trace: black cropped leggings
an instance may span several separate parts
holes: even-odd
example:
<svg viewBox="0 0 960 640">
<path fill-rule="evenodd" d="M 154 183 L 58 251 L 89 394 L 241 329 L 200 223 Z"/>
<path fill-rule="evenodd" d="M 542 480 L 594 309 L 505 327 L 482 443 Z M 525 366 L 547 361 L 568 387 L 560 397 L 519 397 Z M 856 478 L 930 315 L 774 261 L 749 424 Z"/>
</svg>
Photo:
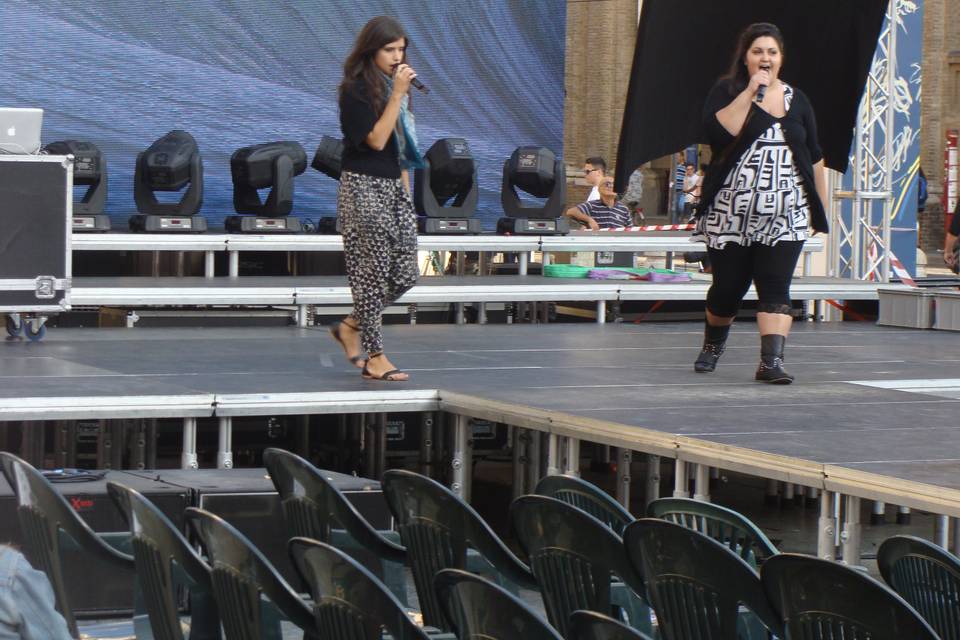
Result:
<svg viewBox="0 0 960 640">
<path fill-rule="evenodd" d="M 804 241 L 782 241 L 772 246 L 755 243 L 748 246 L 730 243 L 726 244 L 723 249 L 708 248 L 712 269 L 713 283 L 708 292 L 706 305 L 709 312 L 718 317 L 734 317 L 738 312 L 742 299 L 753 281 L 758 295 L 758 311 L 770 313 L 789 313 L 791 307 L 790 284 Z"/>
</svg>

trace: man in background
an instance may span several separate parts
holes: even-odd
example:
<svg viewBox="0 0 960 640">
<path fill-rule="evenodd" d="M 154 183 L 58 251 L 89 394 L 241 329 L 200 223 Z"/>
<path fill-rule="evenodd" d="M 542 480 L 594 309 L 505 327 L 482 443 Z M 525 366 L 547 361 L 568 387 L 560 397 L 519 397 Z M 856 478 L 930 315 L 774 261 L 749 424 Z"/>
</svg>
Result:
<svg viewBox="0 0 960 640">
<path fill-rule="evenodd" d="M 599 183 L 606 175 L 607 166 L 604 158 L 598 156 L 585 159 L 583 170 L 586 182 L 592 186 L 591 191 L 587 198 L 587 201 L 596 200 L 600 200 L 600 194 L 598 188 Z"/>
<path fill-rule="evenodd" d="M 626 227 L 631 224 L 631 215 L 629 209 L 617 199 L 617 194 L 614 190 L 614 179 L 606 176 L 598 185 L 600 200 L 590 200 L 567 210 L 566 215 L 580 222 L 590 229 L 594 230 Z"/>
</svg>

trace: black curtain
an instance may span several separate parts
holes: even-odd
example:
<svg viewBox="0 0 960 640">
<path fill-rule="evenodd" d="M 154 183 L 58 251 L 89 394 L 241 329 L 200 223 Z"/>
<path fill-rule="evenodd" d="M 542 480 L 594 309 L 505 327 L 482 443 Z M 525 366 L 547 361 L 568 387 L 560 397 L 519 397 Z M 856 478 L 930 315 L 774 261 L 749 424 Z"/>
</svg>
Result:
<svg viewBox="0 0 960 640">
<path fill-rule="evenodd" d="M 616 164 L 616 188 L 621 191 L 631 173 L 643 162 L 675 152 L 693 143 L 703 142 L 700 124 L 702 107 L 709 89 L 729 68 L 739 32 L 751 22 L 773 22 L 784 34 L 784 62 L 780 77 L 807 93 L 816 112 L 820 141 L 827 166 L 842 172 L 846 170 L 857 110 L 881 30 L 888 0 L 645 0 L 642 8 Z"/>
</svg>

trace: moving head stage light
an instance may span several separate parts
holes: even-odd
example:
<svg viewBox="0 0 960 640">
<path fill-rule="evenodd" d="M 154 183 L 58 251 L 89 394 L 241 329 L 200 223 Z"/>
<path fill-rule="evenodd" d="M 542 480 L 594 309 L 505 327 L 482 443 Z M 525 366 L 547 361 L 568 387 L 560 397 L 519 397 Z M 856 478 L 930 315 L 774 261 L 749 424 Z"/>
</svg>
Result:
<svg viewBox="0 0 960 640">
<path fill-rule="evenodd" d="M 73 203 L 73 213 L 72 230 L 80 232 L 105 232 L 110 230 L 111 224 L 110 217 L 104 214 L 108 190 L 107 165 L 104 157 L 99 148 L 93 143 L 73 140 L 51 142 L 43 148 L 45 152 L 52 155 L 74 155 L 73 184 L 77 186 L 87 186 L 86 191 L 80 200 Z"/>
<path fill-rule="evenodd" d="M 565 167 L 552 151 L 543 147 L 523 146 L 516 149 L 504 164 L 501 194 L 501 203 L 506 217 L 498 220 L 497 233 L 534 235 L 551 234 L 565 234 L 569 232 L 569 226 L 563 215 L 565 205 L 566 187 Z M 546 199 L 542 206 L 522 204 L 516 187 L 536 198 Z"/>
<path fill-rule="evenodd" d="M 203 166 L 197 143 L 189 133 L 181 130 L 172 130 L 137 156 L 134 179 L 134 197 L 139 214 L 131 217 L 129 223 L 131 231 L 168 232 L 201 232 L 207 229 L 206 220 L 197 214 L 202 204 L 203 186 Z M 174 203 L 160 203 L 153 192 L 180 192 L 185 186 L 186 190 L 179 201 Z"/>
<path fill-rule="evenodd" d="M 342 140 L 327 136 L 323 136 L 311 163 L 311 167 L 333 179 L 339 181 L 341 174 L 341 162 L 344 146 Z M 338 216 L 323 216 L 318 218 L 317 232 L 321 234 L 340 234 L 340 222 Z"/>
<path fill-rule="evenodd" d="M 294 177 L 303 173 L 306 168 L 306 153 L 300 143 L 289 141 L 279 141 L 241 148 L 233 153 L 230 161 L 234 192 L 233 201 L 236 212 L 240 214 L 255 214 L 225 217 L 225 227 L 228 232 L 255 233 L 293 233 L 302 230 L 299 219 L 285 217 L 293 210 L 294 190 Z M 258 189 L 271 188 L 265 203 L 261 201 Z"/>
<path fill-rule="evenodd" d="M 477 176 L 477 166 L 466 140 L 458 138 L 445 138 L 435 142 L 427 152 L 424 159 L 425 168 L 415 170 L 414 205 L 419 216 L 418 225 L 420 232 L 429 234 L 434 233 L 481 233 L 480 221 L 471 217 L 476 210 L 479 192 Z M 452 204 L 447 204 L 452 198 Z"/>
</svg>

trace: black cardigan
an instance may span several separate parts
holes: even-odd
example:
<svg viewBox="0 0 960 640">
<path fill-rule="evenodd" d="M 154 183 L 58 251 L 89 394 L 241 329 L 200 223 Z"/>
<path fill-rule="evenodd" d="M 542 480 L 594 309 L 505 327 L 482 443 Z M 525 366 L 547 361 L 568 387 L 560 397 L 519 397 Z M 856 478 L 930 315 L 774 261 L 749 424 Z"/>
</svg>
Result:
<svg viewBox="0 0 960 640">
<path fill-rule="evenodd" d="M 712 151 L 712 161 L 703 181 L 700 204 L 697 209 L 697 216 L 703 215 L 712 204 L 726 177 L 750 146 L 771 126 L 778 120 L 762 109 L 755 103 L 751 103 L 751 112 L 739 137 L 732 136 L 716 117 L 716 113 L 731 103 L 739 93 L 732 89 L 731 81 L 721 80 L 711 89 L 704 106 L 702 118 L 702 127 Z M 810 207 L 812 228 L 825 234 L 829 227 L 824 208 L 816 189 L 812 165 L 821 160 L 823 155 L 818 142 L 815 117 L 811 104 L 803 92 L 794 87 L 794 93 L 790 107 L 785 117 L 779 120 L 787 144 L 791 149 L 796 167 L 803 179 L 808 203 Z"/>
</svg>

